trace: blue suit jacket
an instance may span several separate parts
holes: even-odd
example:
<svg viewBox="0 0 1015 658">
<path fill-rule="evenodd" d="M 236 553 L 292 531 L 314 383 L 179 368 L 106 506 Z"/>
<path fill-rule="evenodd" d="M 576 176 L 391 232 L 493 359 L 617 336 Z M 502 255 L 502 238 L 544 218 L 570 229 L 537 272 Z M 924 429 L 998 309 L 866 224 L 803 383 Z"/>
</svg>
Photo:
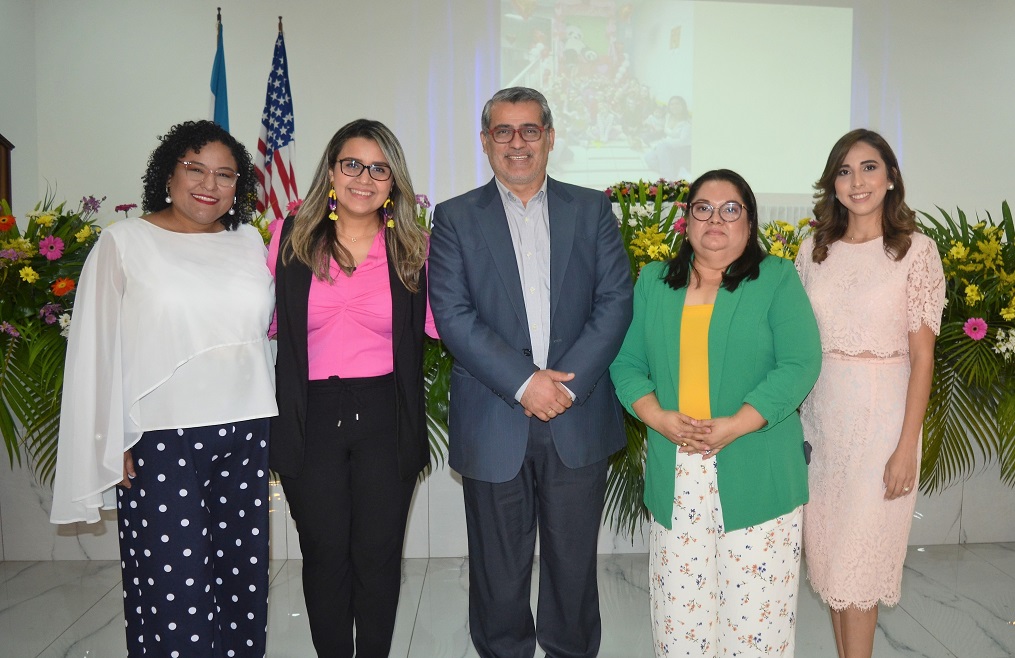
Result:
<svg viewBox="0 0 1015 658">
<path fill-rule="evenodd" d="M 451 375 L 450 428 L 450 466 L 464 476 L 488 482 L 505 482 L 517 475 L 525 453 L 530 420 L 513 395 L 535 369 L 519 274 L 503 205 L 494 179 L 489 184 L 436 206 L 430 245 L 430 302 L 439 333 L 456 360 Z M 609 374 L 609 365 L 618 352 L 631 319 L 632 289 L 628 262 L 611 205 L 604 193 L 547 179 L 550 244 L 550 341 L 547 368 L 576 374 L 566 386 L 577 395 L 573 407 L 548 423 L 558 454 L 565 465 L 574 469 L 602 460 L 626 444 L 622 413 Z"/>
</svg>

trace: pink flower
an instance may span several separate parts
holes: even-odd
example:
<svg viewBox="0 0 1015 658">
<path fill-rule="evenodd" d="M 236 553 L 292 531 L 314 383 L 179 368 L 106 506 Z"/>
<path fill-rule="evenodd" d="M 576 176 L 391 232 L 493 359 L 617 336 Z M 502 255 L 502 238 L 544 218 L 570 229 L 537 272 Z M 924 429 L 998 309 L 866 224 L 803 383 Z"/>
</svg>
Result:
<svg viewBox="0 0 1015 658">
<path fill-rule="evenodd" d="M 51 261 L 59 259 L 62 255 L 64 247 L 64 242 L 60 238 L 50 235 L 40 241 L 39 246 L 39 252 Z"/>
<path fill-rule="evenodd" d="M 657 194 L 658 190 L 657 186 L 653 185 L 648 188 L 648 194 L 652 196 L 654 196 Z"/>
<path fill-rule="evenodd" d="M 286 210 L 287 215 L 291 215 L 296 212 L 303 202 L 303 200 L 298 198 L 288 203 Z"/>
<path fill-rule="evenodd" d="M 129 203 L 127 204 L 122 204 L 115 206 L 114 211 L 117 212 L 124 212 L 126 216 L 126 214 L 131 210 L 135 209 L 137 206 L 137 204 Z"/>
<path fill-rule="evenodd" d="M 963 328 L 964 332 L 973 340 L 982 340 L 986 335 L 988 327 L 987 323 L 982 318 L 970 318 L 964 323 Z"/>
<path fill-rule="evenodd" d="M 676 220 L 674 226 L 674 230 L 679 234 L 684 235 L 686 230 L 687 223 L 685 217 L 681 217 Z"/>
<path fill-rule="evenodd" d="M 608 196 L 612 197 L 613 192 L 612 188 L 606 188 L 605 193 Z"/>
</svg>

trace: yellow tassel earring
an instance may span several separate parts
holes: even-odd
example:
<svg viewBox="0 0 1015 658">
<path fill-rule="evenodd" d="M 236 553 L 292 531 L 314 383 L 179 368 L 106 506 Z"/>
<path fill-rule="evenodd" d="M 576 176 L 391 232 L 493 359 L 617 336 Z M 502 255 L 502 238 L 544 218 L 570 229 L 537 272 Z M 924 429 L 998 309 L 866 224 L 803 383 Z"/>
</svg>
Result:
<svg viewBox="0 0 1015 658">
<path fill-rule="evenodd" d="M 395 224 L 393 217 L 394 211 L 394 204 L 390 197 L 384 202 L 382 209 L 382 213 L 388 228 L 393 228 Z"/>
<path fill-rule="evenodd" d="M 337 221 L 338 217 L 336 213 L 337 205 L 337 195 L 333 187 L 328 194 L 328 208 L 330 212 L 328 216 L 330 220 Z"/>
</svg>

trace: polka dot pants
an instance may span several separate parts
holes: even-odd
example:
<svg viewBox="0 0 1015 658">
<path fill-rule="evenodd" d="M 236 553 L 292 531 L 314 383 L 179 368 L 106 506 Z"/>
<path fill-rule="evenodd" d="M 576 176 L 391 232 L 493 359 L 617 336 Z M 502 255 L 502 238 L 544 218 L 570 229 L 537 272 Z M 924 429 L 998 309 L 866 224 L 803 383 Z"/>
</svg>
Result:
<svg viewBox="0 0 1015 658">
<path fill-rule="evenodd" d="M 267 419 L 257 419 L 214 426 L 145 432 L 132 450 L 136 474 L 130 489 L 118 487 L 118 520 L 128 655 L 190 658 L 257 657 L 265 655 L 268 586 Z"/>
</svg>

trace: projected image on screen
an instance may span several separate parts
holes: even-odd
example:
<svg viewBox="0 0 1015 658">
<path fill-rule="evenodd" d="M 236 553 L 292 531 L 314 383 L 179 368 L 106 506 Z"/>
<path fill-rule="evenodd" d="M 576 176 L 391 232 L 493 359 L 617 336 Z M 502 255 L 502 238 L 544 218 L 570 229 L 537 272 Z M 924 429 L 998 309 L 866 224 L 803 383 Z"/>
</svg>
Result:
<svg viewBox="0 0 1015 658">
<path fill-rule="evenodd" d="M 550 164 L 552 173 L 570 181 L 598 186 L 623 177 L 681 178 L 690 176 L 692 149 L 692 5 L 684 2 L 566 3 L 504 0 L 502 27 L 502 76 L 505 86 L 521 85 L 539 89 L 547 96 L 555 117 L 556 141 Z"/>
<path fill-rule="evenodd" d="M 563 180 L 592 187 L 604 187 L 619 180 L 689 179 L 708 169 L 727 166 L 742 172 L 759 192 L 808 196 L 831 144 L 849 128 L 851 73 L 852 10 L 839 8 L 670 0 L 502 0 L 501 41 L 502 86 L 529 86 L 545 93 L 555 116 L 556 143 L 550 159 L 550 174 Z"/>
</svg>

